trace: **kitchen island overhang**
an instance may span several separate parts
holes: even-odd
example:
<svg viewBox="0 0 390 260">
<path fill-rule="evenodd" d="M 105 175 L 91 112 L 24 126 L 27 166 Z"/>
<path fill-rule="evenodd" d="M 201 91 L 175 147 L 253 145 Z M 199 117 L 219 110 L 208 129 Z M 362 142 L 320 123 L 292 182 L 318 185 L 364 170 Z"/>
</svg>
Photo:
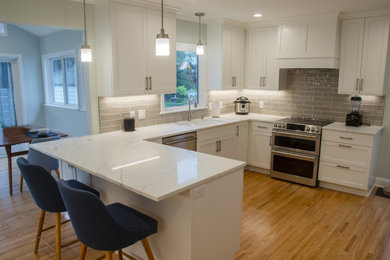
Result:
<svg viewBox="0 0 390 260">
<path fill-rule="evenodd" d="M 59 141 L 42 143 L 30 147 L 60 160 L 63 178 L 76 178 L 90 184 L 101 191 L 102 199 L 107 203 L 120 202 L 133 207 L 159 220 L 159 232 L 149 238 L 156 259 L 232 259 L 235 252 L 239 250 L 240 242 L 242 200 L 243 186 L 243 169 L 247 163 L 239 161 L 163 145 L 136 139 L 133 135 L 122 131 L 104 134 L 65 139 Z M 135 256 L 145 257 L 142 246 L 136 244 L 125 250 Z M 75 175 L 66 165 L 79 169 Z"/>
</svg>

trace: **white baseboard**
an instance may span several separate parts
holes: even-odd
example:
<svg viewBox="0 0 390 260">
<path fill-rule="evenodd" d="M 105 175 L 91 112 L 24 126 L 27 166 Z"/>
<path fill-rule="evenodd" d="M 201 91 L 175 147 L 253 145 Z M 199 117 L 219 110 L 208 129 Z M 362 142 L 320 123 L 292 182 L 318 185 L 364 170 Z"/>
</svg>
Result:
<svg viewBox="0 0 390 260">
<path fill-rule="evenodd" d="M 390 179 L 386 178 L 384 178 L 376 177 L 375 180 L 375 185 L 379 187 L 390 187 Z"/>
</svg>

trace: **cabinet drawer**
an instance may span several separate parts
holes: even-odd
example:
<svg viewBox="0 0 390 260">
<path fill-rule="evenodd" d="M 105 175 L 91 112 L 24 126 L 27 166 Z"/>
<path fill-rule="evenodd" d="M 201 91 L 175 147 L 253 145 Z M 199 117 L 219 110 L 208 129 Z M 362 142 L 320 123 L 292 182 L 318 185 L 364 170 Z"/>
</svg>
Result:
<svg viewBox="0 0 390 260">
<path fill-rule="evenodd" d="M 215 127 L 214 127 L 210 129 L 202 130 L 197 132 L 197 140 L 198 142 L 202 142 L 215 139 L 222 138 L 222 137 L 236 135 L 236 129 L 235 125 L 225 125 L 227 126 Z"/>
<path fill-rule="evenodd" d="M 257 122 L 252 122 L 252 127 L 251 127 L 253 132 L 263 132 L 270 133 L 272 132 L 273 124 L 274 123 Z"/>
<path fill-rule="evenodd" d="M 339 164 L 327 162 L 322 160 L 320 162 L 319 173 L 318 180 L 350 187 L 360 189 L 367 190 L 368 186 L 369 176 L 369 170 L 357 167 L 351 167 Z"/>
<path fill-rule="evenodd" d="M 352 133 L 341 132 L 329 130 L 323 130 L 322 140 L 336 142 L 348 144 L 353 144 L 372 147 L 373 143 L 373 136 L 369 135 L 360 134 Z"/>
<path fill-rule="evenodd" d="M 364 168 L 369 169 L 370 167 L 371 151 L 371 147 L 356 145 L 336 143 L 336 142 L 323 141 L 321 145 L 321 159 L 325 161 L 343 164 L 347 164 L 349 166 L 361 167 Z"/>
</svg>

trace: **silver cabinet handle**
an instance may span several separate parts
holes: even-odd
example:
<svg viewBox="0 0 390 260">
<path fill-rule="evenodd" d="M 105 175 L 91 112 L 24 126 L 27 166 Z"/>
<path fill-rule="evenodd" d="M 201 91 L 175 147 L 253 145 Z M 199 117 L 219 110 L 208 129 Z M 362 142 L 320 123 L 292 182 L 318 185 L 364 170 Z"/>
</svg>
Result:
<svg viewBox="0 0 390 260">
<path fill-rule="evenodd" d="M 232 86 L 236 86 L 236 76 L 232 76 Z"/>
<path fill-rule="evenodd" d="M 353 140 L 353 138 L 351 137 L 345 137 L 341 136 L 338 138 L 346 140 Z"/>
<path fill-rule="evenodd" d="M 263 83 L 262 84 L 264 88 L 266 85 L 266 80 L 265 82 L 266 78 L 267 77 L 263 77 Z"/>
<path fill-rule="evenodd" d="M 216 141 L 216 152 L 220 151 L 219 150 L 219 141 Z"/>
<path fill-rule="evenodd" d="M 259 80 L 259 86 L 262 87 L 262 77 L 260 77 Z"/>
<path fill-rule="evenodd" d="M 360 79 L 360 91 L 362 91 L 363 87 L 363 79 Z"/>
<path fill-rule="evenodd" d="M 148 82 L 148 77 L 145 77 L 145 90 L 148 90 L 149 89 Z"/>
<path fill-rule="evenodd" d="M 239 126 L 236 126 L 236 136 L 239 136 Z"/>
<path fill-rule="evenodd" d="M 152 78 L 153 77 L 149 76 L 149 90 L 152 90 Z"/>
<path fill-rule="evenodd" d="M 338 168 L 346 169 L 350 169 L 351 168 L 347 166 L 337 165 Z"/>
<path fill-rule="evenodd" d="M 257 128 L 266 129 L 268 129 L 268 127 L 258 125 Z"/>
<path fill-rule="evenodd" d="M 269 145 L 272 146 L 272 136 L 270 136 L 269 141 Z"/>
<path fill-rule="evenodd" d="M 352 146 L 351 145 L 347 145 L 339 144 L 340 147 L 348 148 L 352 148 Z"/>
<path fill-rule="evenodd" d="M 357 78 L 355 83 L 355 87 L 356 91 L 359 91 L 359 79 Z"/>
</svg>

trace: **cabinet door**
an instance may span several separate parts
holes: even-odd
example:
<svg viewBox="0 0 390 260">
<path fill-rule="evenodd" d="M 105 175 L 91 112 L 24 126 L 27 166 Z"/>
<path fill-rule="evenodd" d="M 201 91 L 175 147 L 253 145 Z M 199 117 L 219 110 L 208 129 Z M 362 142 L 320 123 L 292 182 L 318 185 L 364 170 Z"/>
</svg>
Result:
<svg viewBox="0 0 390 260">
<path fill-rule="evenodd" d="M 296 23 L 285 24 L 279 26 L 278 37 L 278 58 L 290 58 L 303 57 L 306 55 L 307 47 L 307 39 L 308 27 L 307 23 L 303 22 L 298 22 Z"/>
<path fill-rule="evenodd" d="M 365 19 L 365 24 L 363 49 L 361 73 L 361 94 L 374 95 L 385 95 L 385 74 L 389 33 L 390 16 L 383 16 L 381 17 L 373 17 Z"/>
<path fill-rule="evenodd" d="M 156 56 L 155 51 L 155 44 L 156 34 L 160 33 L 161 25 L 161 15 L 159 12 L 147 10 L 147 31 L 146 29 L 147 37 L 147 58 L 148 62 L 147 65 L 148 76 L 151 77 L 149 84 L 149 93 L 157 94 L 164 93 L 176 93 L 176 20 L 175 15 L 168 13 L 164 15 L 164 26 L 165 32 L 169 35 L 170 43 L 170 56 Z"/>
<path fill-rule="evenodd" d="M 232 63 L 232 29 L 224 26 L 223 28 L 222 45 L 222 73 L 223 89 L 232 89 L 233 87 Z"/>
<path fill-rule="evenodd" d="M 145 56 L 145 32 L 146 27 L 145 10 L 141 8 L 137 8 L 124 5 L 114 4 L 113 3 L 111 16 L 112 22 L 111 26 L 112 34 L 112 50 L 113 90 L 114 96 L 121 96 L 141 94 L 145 94 L 146 61 Z"/>
<path fill-rule="evenodd" d="M 199 142 L 198 141 L 197 147 L 197 151 L 200 152 L 213 155 L 217 155 L 217 154 L 219 150 L 218 148 L 219 148 L 218 140 L 207 140 L 209 141 Z"/>
<path fill-rule="evenodd" d="M 246 124 L 235 125 L 236 130 L 235 143 L 235 154 L 234 158 L 237 160 L 243 161 L 247 162 L 247 154 L 248 146 L 247 148 L 248 142 L 248 123 L 244 123 Z"/>
<path fill-rule="evenodd" d="M 270 90 L 278 90 L 279 88 L 279 68 L 276 61 L 277 49 L 276 42 L 277 44 L 277 35 L 278 31 L 277 27 L 269 27 L 271 28 L 267 28 L 266 49 L 266 77 L 263 81 L 264 85 L 263 89 Z"/>
<path fill-rule="evenodd" d="M 247 58 L 247 87 L 254 89 L 263 89 L 261 79 L 266 76 L 267 56 L 266 50 L 267 42 L 267 30 L 263 28 L 257 29 L 249 31 L 247 41 L 248 39 Z"/>
<path fill-rule="evenodd" d="M 245 53 L 244 49 L 244 45 L 245 39 L 244 30 L 238 28 L 234 28 L 231 32 L 231 69 L 232 77 L 234 77 L 234 81 L 235 85 L 234 84 L 233 88 L 243 88 L 244 82 L 244 53 Z"/>
<path fill-rule="evenodd" d="M 358 80 L 360 77 L 362 54 L 363 43 L 364 29 L 364 19 L 353 19 L 349 20 L 344 20 L 342 23 L 341 50 L 340 51 L 340 70 L 338 92 L 340 94 L 355 94 L 358 90 Z"/>
<path fill-rule="evenodd" d="M 250 151 L 251 155 L 250 156 L 251 160 L 250 160 L 249 164 L 254 166 L 266 169 L 270 169 L 271 153 L 271 135 L 266 134 L 262 133 L 254 132 L 252 136 L 252 139 L 250 144 L 251 148 Z"/>
<path fill-rule="evenodd" d="M 235 158 L 235 136 L 233 135 L 229 136 L 226 136 L 222 138 L 219 139 L 220 143 L 220 148 L 218 152 L 217 151 L 217 155 L 223 157 L 233 159 Z"/>
</svg>

